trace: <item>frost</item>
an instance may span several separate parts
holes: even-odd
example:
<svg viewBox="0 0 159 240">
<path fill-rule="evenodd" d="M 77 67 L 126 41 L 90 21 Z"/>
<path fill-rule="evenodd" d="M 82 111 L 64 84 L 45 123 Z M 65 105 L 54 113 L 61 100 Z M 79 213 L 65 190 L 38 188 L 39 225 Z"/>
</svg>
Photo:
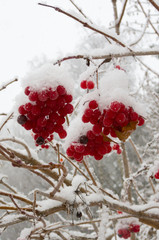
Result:
<svg viewBox="0 0 159 240">
<path fill-rule="evenodd" d="M 50 87 L 54 88 L 58 86 L 59 85 L 63 85 L 66 89 L 68 93 L 72 93 L 73 91 L 73 86 L 74 84 L 72 79 L 70 75 L 69 76 L 69 71 L 68 67 L 64 66 L 65 65 L 59 66 L 57 65 L 53 66 L 52 63 L 47 63 L 34 70 L 25 77 L 22 81 L 22 87 L 24 88 L 28 86 L 31 86 L 33 89 L 38 90 L 46 89 L 46 88 Z"/>
<path fill-rule="evenodd" d="M 109 72 L 105 74 L 102 78 L 100 82 L 99 91 L 100 89 L 100 107 L 102 111 L 107 106 L 109 106 L 112 101 L 118 101 L 123 103 L 126 107 L 130 106 L 133 107 L 134 111 L 143 116 L 147 115 L 146 114 L 144 105 L 136 102 L 136 100 L 130 96 L 129 95 L 129 79 L 126 73 L 122 70 L 115 69 L 115 70 Z"/>
</svg>

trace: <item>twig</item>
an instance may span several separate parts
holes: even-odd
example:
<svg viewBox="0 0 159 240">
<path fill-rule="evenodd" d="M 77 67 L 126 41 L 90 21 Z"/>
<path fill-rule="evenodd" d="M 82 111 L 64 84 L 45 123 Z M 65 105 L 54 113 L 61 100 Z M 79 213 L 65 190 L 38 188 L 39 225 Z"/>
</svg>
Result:
<svg viewBox="0 0 159 240">
<path fill-rule="evenodd" d="M 97 184 L 94 178 L 87 165 L 85 161 L 83 160 L 82 162 L 84 166 L 92 181 L 95 186 L 97 186 Z"/>
<path fill-rule="evenodd" d="M 142 61 L 140 61 L 142 60 L 136 57 L 137 60 L 146 68 L 147 68 L 147 70 L 151 71 L 153 73 L 158 77 L 159 77 L 159 73 L 158 73 L 148 66 Z"/>
<path fill-rule="evenodd" d="M 151 21 L 147 15 L 140 1 L 141 0 L 137 0 L 138 3 L 142 11 L 146 18 L 147 20 L 148 18 L 148 21 L 156 34 L 159 36 L 159 34 L 155 27 L 153 25 Z"/>
<path fill-rule="evenodd" d="M 117 24 L 118 16 L 117 7 L 117 3 L 116 5 L 117 0 L 112 0 L 113 7 L 115 22 L 115 29 L 117 34 L 119 35 L 119 25 Z"/>
<path fill-rule="evenodd" d="M 157 5 L 155 1 L 151 0 L 148 1 L 157 9 L 155 10 L 158 10 L 159 12 L 159 5 Z"/>
<path fill-rule="evenodd" d="M 33 157 L 32 156 L 30 151 L 27 145 L 21 141 L 14 138 L 3 138 L 5 139 L 1 139 L 0 142 L 9 141 L 11 141 L 17 143 L 21 145 L 25 148 L 29 158 Z"/>
<path fill-rule="evenodd" d="M 85 22 L 78 18 L 63 10 L 57 7 L 54 7 L 54 6 L 41 3 L 37 3 L 40 5 L 46 7 L 52 8 L 57 11 L 71 18 L 80 23 L 85 27 L 90 29 L 104 36 L 109 38 L 119 44 L 120 46 L 125 47 L 126 47 L 126 45 L 114 37 L 106 33 L 101 30 L 100 30 L 96 28 L 92 26 L 94 25 L 90 25 L 86 22 Z M 130 51 L 132 50 L 128 48 Z"/>
<path fill-rule="evenodd" d="M 20 196 L 16 194 L 12 194 L 8 192 L 0 191 L 0 195 L 4 196 L 9 197 L 12 195 L 15 199 L 19 200 L 28 204 L 31 205 L 33 204 L 33 202 L 26 198 Z"/>
<path fill-rule="evenodd" d="M 74 0 L 69 0 L 73 5 L 80 13 L 81 14 L 82 14 L 84 18 L 89 20 L 92 25 L 94 23 L 87 17 L 89 16 L 86 16 L 83 12 L 73 1 Z"/>
<path fill-rule="evenodd" d="M 141 158 L 137 149 L 131 138 L 129 138 L 129 142 L 130 142 L 138 158 L 140 162 L 141 165 L 143 162 L 142 158 Z"/>
<path fill-rule="evenodd" d="M 135 45 L 140 42 L 145 34 L 146 30 L 148 26 L 148 18 L 144 27 L 143 31 L 139 37 L 136 41 L 130 44 L 131 47 Z"/>
<path fill-rule="evenodd" d="M 46 181 L 53 187 L 55 187 L 54 183 L 50 180 L 44 175 L 41 173 L 34 170 L 32 170 L 30 171 L 44 179 Z"/>
<path fill-rule="evenodd" d="M 0 128 L 0 132 L 4 126 L 13 115 L 13 111 L 4 122 L 1 126 Z"/>
<path fill-rule="evenodd" d="M 7 86 L 19 80 L 17 78 L 13 80 L 0 88 L 0 91 L 6 89 Z"/>
<path fill-rule="evenodd" d="M 128 160 L 125 147 L 125 143 L 123 142 L 121 143 L 122 153 L 123 161 L 124 171 L 124 175 L 125 179 L 128 179 L 130 177 L 130 173 Z M 125 186 L 125 190 L 127 194 L 128 200 L 131 204 L 132 201 L 131 196 L 131 191 L 130 184 L 129 186 Z"/>
<path fill-rule="evenodd" d="M 121 12 L 120 17 L 117 23 L 118 28 L 119 30 L 120 26 L 122 19 L 123 18 L 126 7 L 128 0 L 125 0 L 124 4 L 123 5 L 122 11 Z"/>
<path fill-rule="evenodd" d="M 52 197 L 57 193 L 55 192 L 59 191 L 59 189 L 63 183 L 65 178 L 66 178 L 67 174 L 67 169 L 63 166 L 65 165 L 60 164 L 56 164 L 50 163 L 51 166 L 53 166 L 53 168 L 60 168 L 63 172 L 63 174 L 58 183 L 54 189 L 50 194 L 51 198 Z"/>
<path fill-rule="evenodd" d="M 4 186 L 16 194 L 18 193 L 11 187 L 11 186 L 4 182 L 3 183 L 3 179 L 1 179 L 0 182 L 0 184 L 4 185 Z"/>
<path fill-rule="evenodd" d="M 55 62 L 54 65 L 58 64 L 64 61 L 74 59 L 97 59 L 95 60 L 102 59 L 106 59 L 104 60 L 105 62 L 108 58 L 109 62 L 112 58 L 117 58 L 128 57 L 132 56 L 132 57 L 136 56 L 140 56 L 159 55 L 159 51 L 155 50 L 154 51 L 150 50 L 152 51 L 136 51 L 120 53 L 114 54 L 116 53 L 111 54 L 99 55 L 94 56 L 78 55 L 69 56 L 61 59 Z"/>
</svg>

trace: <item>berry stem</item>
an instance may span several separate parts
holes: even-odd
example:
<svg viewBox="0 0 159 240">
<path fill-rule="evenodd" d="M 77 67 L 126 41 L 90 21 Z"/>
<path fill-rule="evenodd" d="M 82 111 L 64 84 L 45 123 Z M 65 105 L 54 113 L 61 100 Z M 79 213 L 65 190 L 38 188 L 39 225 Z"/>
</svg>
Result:
<svg viewBox="0 0 159 240">
<path fill-rule="evenodd" d="M 130 177 L 129 163 L 128 160 L 126 152 L 125 143 L 123 142 L 121 142 L 122 154 L 123 161 L 124 173 L 124 178 L 127 179 Z M 132 203 L 131 194 L 131 189 L 130 185 L 128 186 L 124 186 L 125 190 L 125 191 L 127 194 L 127 200 L 131 203 Z"/>
<path fill-rule="evenodd" d="M 97 186 L 97 184 L 94 178 L 87 165 L 85 161 L 83 160 L 82 162 L 84 166 L 92 181 L 95 186 Z"/>
</svg>

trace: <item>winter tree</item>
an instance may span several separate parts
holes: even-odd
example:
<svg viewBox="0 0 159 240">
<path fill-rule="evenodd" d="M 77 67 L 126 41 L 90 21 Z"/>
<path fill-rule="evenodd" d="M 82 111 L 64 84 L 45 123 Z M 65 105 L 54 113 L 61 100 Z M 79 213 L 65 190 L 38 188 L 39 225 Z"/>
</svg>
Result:
<svg viewBox="0 0 159 240">
<path fill-rule="evenodd" d="M 75 52 L 49 61 L 43 60 L 22 78 L 18 77 L 12 81 L 2 85 L 0 91 L 7 93 L 8 86 L 12 87 L 17 80 L 21 85 L 21 92 L 16 95 L 15 102 L 11 112 L 1 114 L 0 158 L 1 162 L 0 177 L 0 219 L 1 239 L 15 239 L 20 240 L 43 239 L 96 240 L 138 239 L 142 240 L 159 238 L 159 196 L 158 192 L 159 167 L 158 148 L 159 136 L 158 132 L 159 90 L 158 86 L 159 70 L 159 49 L 158 45 L 159 35 L 159 4 L 158 0 L 143 1 L 139 0 L 110 0 L 113 14 L 109 22 L 104 25 L 97 24 L 95 20 L 83 6 L 82 1 L 68 0 L 68 9 L 64 9 L 62 2 L 42 1 L 37 3 L 37 7 L 63 17 L 62 21 L 69 19 L 87 32 Z M 107 15 L 107 4 L 103 5 Z"/>
</svg>

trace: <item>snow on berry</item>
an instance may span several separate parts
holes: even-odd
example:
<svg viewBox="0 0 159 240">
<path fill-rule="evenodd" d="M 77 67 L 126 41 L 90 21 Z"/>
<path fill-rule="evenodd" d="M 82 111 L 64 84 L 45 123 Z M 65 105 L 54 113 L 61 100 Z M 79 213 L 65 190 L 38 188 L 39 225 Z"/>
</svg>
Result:
<svg viewBox="0 0 159 240">
<path fill-rule="evenodd" d="M 71 114 L 73 111 L 73 106 L 71 102 L 73 98 L 72 97 L 73 84 L 71 78 L 68 74 L 67 69 L 63 68 L 65 67 L 52 66 L 52 64 L 46 64 L 41 67 L 35 70 L 25 78 L 23 80 L 22 85 L 24 88 L 24 93 L 21 97 L 22 101 L 17 101 L 22 103 L 22 105 L 17 107 L 19 115 L 17 118 L 17 122 L 21 125 L 27 130 L 32 130 L 36 145 L 41 145 L 42 148 L 48 148 L 47 141 L 52 141 L 54 131 L 58 134 L 61 139 L 64 139 L 67 135 L 67 133 L 63 126 L 65 122 L 65 118 L 67 114 Z"/>
<path fill-rule="evenodd" d="M 117 226 L 116 224 L 117 233 L 120 238 L 128 239 L 131 235 L 131 233 L 138 233 L 140 230 L 140 225 L 139 221 L 135 218 L 134 219 L 133 217 L 128 219 L 124 218 L 118 221 Z"/>
</svg>

